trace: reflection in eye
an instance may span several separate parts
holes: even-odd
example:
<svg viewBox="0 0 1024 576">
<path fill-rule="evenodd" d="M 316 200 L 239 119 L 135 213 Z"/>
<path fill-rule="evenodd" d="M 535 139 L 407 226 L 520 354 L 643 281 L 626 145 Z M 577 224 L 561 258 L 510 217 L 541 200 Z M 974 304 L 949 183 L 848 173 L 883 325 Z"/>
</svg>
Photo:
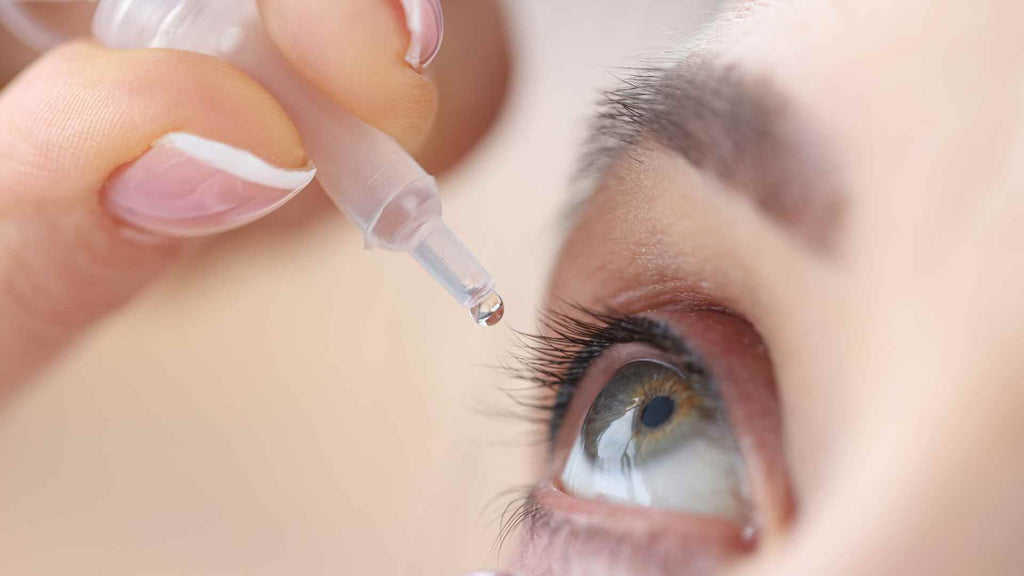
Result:
<svg viewBox="0 0 1024 576">
<path fill-rule="evenodd" d="M 574 444 L 562 475 L 562 482 L 566 490 L 580 497 L 605 499 L 625 503 L 674 509 L 696 514 L 720 517 L 744 523 L 748 516 L 749 500 L 743 460 L 729 427 L 718 397 L 705 372 L 692 364 L 686 373 L 660 361 L 638 360 L 626 364 L 614 374 L 592 404 Z"/>
</svg>

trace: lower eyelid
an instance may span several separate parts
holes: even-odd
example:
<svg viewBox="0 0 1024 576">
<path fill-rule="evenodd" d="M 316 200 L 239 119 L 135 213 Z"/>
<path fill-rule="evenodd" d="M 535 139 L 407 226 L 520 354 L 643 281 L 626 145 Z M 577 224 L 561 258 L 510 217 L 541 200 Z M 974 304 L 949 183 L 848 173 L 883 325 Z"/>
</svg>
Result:
<svg viewBox="0 0 1024 576">
<path fill-rule="evenodd" d="M 533 564 L 521 567 L 525 573 L 554 574 L 582 573 L 593 574 L 702 574 L 747 552 L 752 548 L 752 543 L 734 523 L 716 518 L 686 516 L 670 511 L 619 506 L 603 502 L 582 500 L 565 493 L 554 483 L 544 482 L 531 493 L 530 509 L 522 528 L 524 562 Z"/>
</svg>

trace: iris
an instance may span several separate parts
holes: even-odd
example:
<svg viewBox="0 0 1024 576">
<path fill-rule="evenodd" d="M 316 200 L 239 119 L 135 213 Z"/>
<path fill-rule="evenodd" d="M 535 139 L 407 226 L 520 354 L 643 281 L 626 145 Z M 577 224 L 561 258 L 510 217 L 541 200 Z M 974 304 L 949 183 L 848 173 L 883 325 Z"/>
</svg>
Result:
<svg viewBox="0 0 1024 576">
<path fill-rule="evenodd" d="M 600 498 L 630 504 L 675 509 L 745 522 L 749 504 L 745 467 L 715 387 L 704 368 L 683 371 L 663 361 L 643 359 L 629 362 L 617 370 L 604 386 L 587 413 L 562 474 L 562 482 L 566 490 L 580 497 Z"/>
</svg>

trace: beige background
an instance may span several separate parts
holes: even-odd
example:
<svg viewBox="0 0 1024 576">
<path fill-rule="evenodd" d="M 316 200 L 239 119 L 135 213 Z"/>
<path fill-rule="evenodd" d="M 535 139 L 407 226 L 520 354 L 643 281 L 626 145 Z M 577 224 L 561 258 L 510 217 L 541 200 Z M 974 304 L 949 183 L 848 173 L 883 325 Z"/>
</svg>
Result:
<svg viewBox="0 0 1024 576">
<path fill-rule="evenodd" d="M 509 498 L 500 494 L 529 480 L 530 442 L 538 433 L 522 422 L 493 415 L 513 407 L 497 390 L 512 383 L 492 368 L 508 353 L 509 327 L 530 328 L 560 231 L 558 212 L 597 88 L 613 84 L 612 68 L 668 47 L 710 14 L 710 0 L 517 0 L 508 4 L 518 63 L 509 109 L 482 148 L 445 183 L 447 218 L 495 275 L 509 307 L 501 329 L 481 330 L 405 256 L 363 252 L 359 239 L 339 215 L 289 226 L 288 215 L 222 239 L 195 256 L 73 351 L 5 410 L 0 421 L 0 568 L 2 574 L 440 574 L 495 565 L 496 519 Z"/>
</svg>

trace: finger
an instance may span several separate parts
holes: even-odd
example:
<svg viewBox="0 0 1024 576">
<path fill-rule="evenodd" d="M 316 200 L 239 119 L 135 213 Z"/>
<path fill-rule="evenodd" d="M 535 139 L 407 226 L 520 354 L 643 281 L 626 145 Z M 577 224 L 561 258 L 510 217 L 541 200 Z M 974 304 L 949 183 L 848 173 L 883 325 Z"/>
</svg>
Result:
<svg viewBox="0 0 1024 576">
<path fill-rule="evenodd" d="M 434 84 L 419 72 L 436 54 L 441 38 L 440 7 L 438 0 L 260 0 L 261 13 L 271 36 L 291 63 L 320 88 L 366 122 L 391 135 L 408 149 L 415 150 L 428 134 L 436 113 L 437 99 Z"/>
<path fill-rule="evenodd" d="M 416 154 L 417 158 L 430 173 L 439 174 L 452 167 L 475 147 L 491 129 L 506 101 L 511 73 L 510 43 L 500 0 L 445 0 L 445 33 L 444 46 L 430 69 L 430 77 L 437 87 L 439 107 L 432 130 Z"/>
<path fill-rule="evenodd" d="M 248 222 L 273 208 L 311 178 L 297 132 L 276 102 L 248 77 L 210 57 L 167 51 L 114 51 L 84 42 L 57 49 L 36 63 L 0 94 L 0 389 L 28 375 L 90 323 L 120 305 L 171 262 L 184 243 L 176 237 L 206 234 Z"/>
</svg>

